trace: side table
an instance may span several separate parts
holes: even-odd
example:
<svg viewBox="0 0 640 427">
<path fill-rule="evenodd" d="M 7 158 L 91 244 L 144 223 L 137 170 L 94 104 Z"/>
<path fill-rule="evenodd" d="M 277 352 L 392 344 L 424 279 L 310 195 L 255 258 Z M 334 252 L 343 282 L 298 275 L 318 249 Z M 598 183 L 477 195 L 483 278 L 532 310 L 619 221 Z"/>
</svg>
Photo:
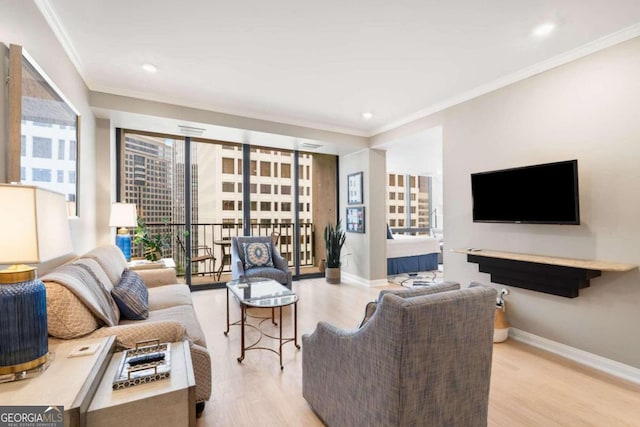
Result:
<svg viewBox="0 0 640 427">
<path fill-rule="evenodd" d="M 132 270 L 143 270 L 150 269 L 167 268 L 171 268 L 175 269 L 176 267 L 175 261 L 171 258 L 163 258 L 157 261 L 150 261 L 142 259 L 140 260 L 133 260 L 128 263 L 128 268 Z"/>
<path fill-rule="evenodd" d="M 63 405 L 65 410 L 64 419 L 64 427 L 79 427 L 85 425 L 85 413 L 91 401 L 93 394 L 101 380 L 110 359 L 115 343 L 115 336 L 111 336 L 104 338 L 99 338 L 51 343 L 48 350 L 56 355 L 48 368 L 39 375 L 28 379 L 0 384 L 0 402 L 4 405 L 10 406 L 17 405 L 41 405 L 46 406 Z M 73 350 L 91 345 L 100 345 L 95 353 L 79 357 L 68 357 Z"/>
<path fill-rule="evenodd" d="M 165 379 L 117 390 L 112 389 L 113 379 L 125 352 L 119 352 L 114 354 L 90 405 L 87 414 L 87 427 L 94 427 L 124 426 L 149 427 L 169 426 L 176 427 L 184 426 L 194 427 L 196 422 L 195 411 L 195 381 L 188 342 L 171 343 L 171 376 Z"/>
</svg>

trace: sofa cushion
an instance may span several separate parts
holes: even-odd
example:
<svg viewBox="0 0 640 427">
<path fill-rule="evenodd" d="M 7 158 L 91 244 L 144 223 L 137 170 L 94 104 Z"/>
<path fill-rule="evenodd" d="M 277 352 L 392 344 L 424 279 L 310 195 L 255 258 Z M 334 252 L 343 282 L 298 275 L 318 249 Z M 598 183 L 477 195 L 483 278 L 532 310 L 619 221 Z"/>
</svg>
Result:
<svg viewBox="0 0 640 427">
<path fill-rule="evenodd" d="M 119 282 L 123 272 L 127 267 L 127 262 L 121 250 L 116 245 L 106 245 L 104 246 L 98 247 L 83 255 L 79 258 L 90 258 L 95 259 L 102 268 L 109 278 L 113 287 Z"/>
<path fill-rule="evenodd" d="M 148 288 L 149 298 L 149 309 L 150 311 L 163 309 L 180 305 L 192 305 L 192 299 L 189 287 L 183 284 L 174 284 L 172 285 L 166 285 L 153 288 Z"/>
<path fill-rule="evenodd" d="M 42 278 L 43 282 L 56 282 L 73 292 L 93 314 L 99 321 L 109 326 L 113 326 L 119 323 L 119 311 L 117 306 L 111 295 L 100 282 L 94 271 L 88 266 L 92 263 L 73 263 L 60 266 Z"/>
<path fill-rule="evenodd" d="M 51 336 L 64 339 L 70 339 L 77 338 L 92 332 L 98 328 L 98 322 L 90 310 L 69 289 L 58 283 L 48 281 L 44 283 L 46 288 L 47 312 L 47 320 L 48 332 Z"/>
<path fill-rule="evenodd" d="M 131 270 L 125 268 L 120 282 L 110 291 L 113 297 L 120 310 L 121 315 L 126 319 L 135 320 L 145 320 L 148 316 L 148 291 L 140 276 Z"/>
<path fill-rule="evenodd" d="M 245 269 L 248 269 L 256 267 L 273 267 L 273 264 L 270 244 L 262 242 L 254 242 L 250 243 L 244 243 Z"/>
<path fill-rule="evenodd" d="M 181 305 L 179 306 L 169 307 L 164 309 L 149 311 L 149 315 L 148 319 L 140 321 L 126 320 L 121 321 L 121 325 L 127 325 L 144 322 L 169 321 L 175 321 L 181 323 L 185 327 L 189 340 L 206 348 L 206 341 L 204 335 L 197 318 L 194 310 L 191 305 Z"/>
</svg>

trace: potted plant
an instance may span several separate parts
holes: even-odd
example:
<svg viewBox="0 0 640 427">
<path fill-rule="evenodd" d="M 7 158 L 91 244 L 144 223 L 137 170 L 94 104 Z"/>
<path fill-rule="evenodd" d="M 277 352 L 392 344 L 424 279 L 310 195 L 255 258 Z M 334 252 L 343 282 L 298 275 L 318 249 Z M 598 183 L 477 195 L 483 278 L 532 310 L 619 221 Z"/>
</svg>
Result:
<svg viewBox="0 0 640 427">
<path fill-rule="evenodd" d="M 164 248 L 168 246 L 166 236 L 159 234 L 152 235 L 149 231 L 148 227 L 140 217 L 137 218 L 137 224 L 133 240 L 135 244 L 139 244 L 143 246 L 145 260 L 156 261 L 162 258 Z"/>
<path fill-rule="evenodd" d="M 326 249 L 325 273 L 326 281 L 331 284 L 339 284 L 341 277 L 340 271 L 341 261 L 341 250 L 345 242 L 346 237 L 345 233 L 341 228 L 341 224 L 339 220 L 335 227 L 330 223 L 325 227 L 324 232 L 325 249 Z"/>
</svg>

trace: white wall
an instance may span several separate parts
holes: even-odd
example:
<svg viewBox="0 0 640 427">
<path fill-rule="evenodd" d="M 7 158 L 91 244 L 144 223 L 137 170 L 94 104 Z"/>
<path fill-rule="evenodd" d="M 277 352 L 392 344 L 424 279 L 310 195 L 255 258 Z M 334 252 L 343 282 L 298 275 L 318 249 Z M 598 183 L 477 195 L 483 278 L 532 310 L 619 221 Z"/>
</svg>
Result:
<svg viewBox="0 0 640 427">
<path fill-rule="evenodd" d="M 347 175 L 358 172 L 363 172 L 363 205 L 365 209 L 365 233 L 359 233 L 347 232 L 345 245 L 342 252 L 343 256 L 342 271 L 349 276 L 359 279 L 366 284 L 377 284 L 377 281 L 386 281 L 386 225 L 385 213 L 386 195 L 386 160 L 384 151 L 367 149 L 349 155 L 341 156 L 339 168 L 340 190 L 339 198 L 340 202 L 340 217 L 346 230 L 346 214 L 347 200 Z"/>
<path fill-rule="evenodd" d="M 448 249 L 472 247 L 557 256 L 640 264 L 640 38 L 636 38 L 441 112 L 436 116 L 412 123 L 411 128 L 432 126 L 435 120 L 443 124 L 444 146 L 444 198 L 446 243 Z M 602 277 L 591 280 L 591 287 L 580 290 L 579 298 L 571 299 L 515 288 L 507 298 L 508 316 L 512 326 L 555 341 L 636 367 L 640 367 L 640 273 L 637 269 L 628 273 L 603 273 Z M 574 158 L 578 158 L 581 213 L 582 224 L 578 226 L 473 223 L 471 212 L 470 173 Z M 479 272 L 476 264 L 467 263 L 464 255 L 447 252 L 445 256 L 445 278 L 466 284 L 473 280 L 489 283 L 489 275 Z"/>
<path fill-rule="evenodd" d="M 30 55 L 80 113 L 81 119 L 79 146 L 79 162 L 80 166 L 78 178 L 79 186 L 79 218 L 71 220 L 71 228 L 74 250 L 78 253 L 82 253 L 94 247 L 96 242 L 95 220 L 96 214 L 95 185 L 96 181 L 95 166 L 95 118 L 89 107 L 88 89 L 35 5 L 33 1 L 0 0 L 0 42 L 21 45 Z M 6 138 L 0 141 L 0 146 L 4 150 L 6 146 Z M 0 102 L 4 102 L 4 91 L 0 91 Z"/>
</svg>

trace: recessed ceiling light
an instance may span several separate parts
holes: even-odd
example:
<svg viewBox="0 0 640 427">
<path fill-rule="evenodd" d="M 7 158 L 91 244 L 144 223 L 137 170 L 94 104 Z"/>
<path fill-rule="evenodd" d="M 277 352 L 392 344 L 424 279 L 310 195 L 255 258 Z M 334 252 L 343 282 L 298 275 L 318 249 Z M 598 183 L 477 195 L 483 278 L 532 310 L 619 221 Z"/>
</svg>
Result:
<svg viewBox="0 0 640 427">
<path fill-rule="evenodd" d="M 556 26 L 554 23 L 544 23 L 535 28 L 532 32 L 533 35 L 540 38 L 545 37 L 552 33 L 555 30 Z"/>
<path fill-rule="evenodd" d="M 157 72 L 157 67 L 152 64 L 146 63 L 142 65 L 142 68 L 146 71 L 150 73 L 154 73 Z"/>
<path fill-rule="evenodd" d="M 371 112 L 363 112 L 362 114 L 362 118 L 365 120 L 369 120 L 373 117 L 373 113 Z"/>
</svg>

